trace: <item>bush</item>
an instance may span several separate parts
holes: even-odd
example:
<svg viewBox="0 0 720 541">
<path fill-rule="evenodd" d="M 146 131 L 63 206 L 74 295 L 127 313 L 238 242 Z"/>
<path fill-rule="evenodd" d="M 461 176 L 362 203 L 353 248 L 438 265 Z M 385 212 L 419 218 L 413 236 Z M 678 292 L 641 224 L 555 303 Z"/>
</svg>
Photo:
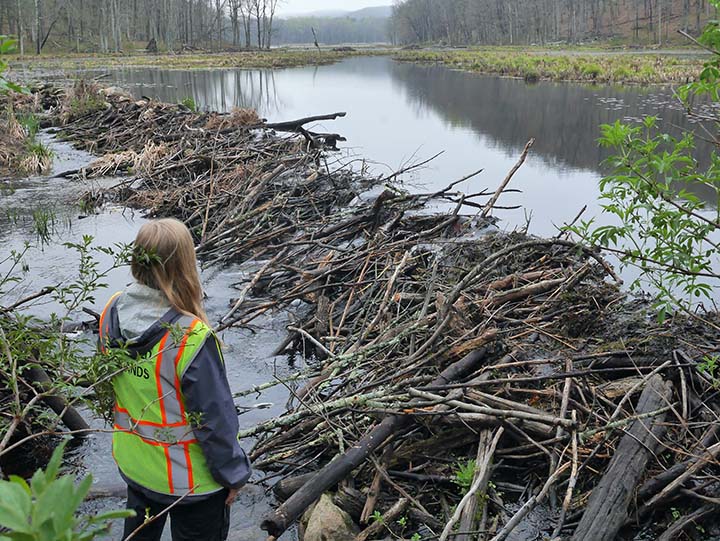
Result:
<svg viewBox="0 0 720 541">
<path fill-rule="evenodd" d="M 581 71 L 582 75 L 589 78 L 596 79 L 603 72 L 603 68 L 598 64 L 594 63 L 590 63 L 582 66 Z"/>
<path fill-rule="evenodd" d="M 700 188 L 712 194 L 720 194 L 720 156 L 717 151 L 717 136 L 708 166 L 703 171 L 695 158 L 695 139 L 689 132 L 678 139 L 659 131 L 656 117 L 647 117 L 639 124 L 616 123 L 602 126 L 601 144 L 615 151 L 606 163 L 612 173 L 601 180 L 603 210 L 616 218 L 619 225 L 596 226 L 591 219 L 571 229 L 587 242 L 617 254 L 623 265 L 635 266 L 640 272 L 632 287 L 652 286 L 655 296 L 655 304 L 660 320 L 679 310 L 696 317 L 694 308 L 698 300 L 712 300 L 713 288 L 720 284 L 720 252 L 717 244 L 720 222 L 717 201 L 703 201 L 697 194 Z M 692 103 L 710 101 L 716 106 L 720 100 L 720 59 L 717 55 L 705 65 L 699 81 L 681 87 L 678 92 L 690 115 L 701 121 L 713 121 L 716 128 L 720 123 L 720 115 L 714 106 L 715 119 L 707 111 L 695 116 Z M 713 50 L 720 51 L 720 26 L 710 22 L 700 41 Z M 638 72 L 641 78 L 651 79 L 652 66 L 645 66 Z M 710 0 L 716 8 L 720 8 L 720 0 Z"/>
<path fill-rule="evenodd" d="M 45 471 L 39 470 L 34 474 L 29 484 L 23 479 L 12 475 L 9 481 L 0 481 L 0 526 L 9 530 L 0 535 L 1 540 L 34 541 L 89 541 L 109 532 L 109 521 L 134 516 L 134 512 L 127 510 L 115 511 L 96 516 L 79 515 L 78 510 L 92 484 L 92 477 L 88 476 L 76 485 L 74 475 L 58 476 L 60 465 L 66 442 L 57 447 Z"/>
<path fill-rule="evenodd" d="M 0 89 L 0 94 L 5 94 L 12 91 L 24 93 L 28 91 L 23 87 L 6 79 L 5 75 L 4 75 L 8 68 L 8 64 L 1 57 L 1 56 L 13 53 L 16 49 L 16 40 L 10 38 L 4 35 L 0 35 Z"/>
</svg>

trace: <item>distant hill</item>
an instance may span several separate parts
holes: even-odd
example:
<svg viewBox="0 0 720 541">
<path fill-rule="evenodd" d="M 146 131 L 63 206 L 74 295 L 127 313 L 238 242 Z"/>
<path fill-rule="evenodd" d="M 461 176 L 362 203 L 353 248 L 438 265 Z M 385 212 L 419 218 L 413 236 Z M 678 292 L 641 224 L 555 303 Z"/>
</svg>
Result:
<svg viewBox="0 0 720 541">
<path fill-rule="evenodd" d="M 361 9 L 356 11 L 349 12 L 347 15 L 348 17 L 357 18 L 389 18 L 392 14 L 392 6 L 376 6 Z"/>
<path fill-rule="evenodd" d="M 381 6 L 369 7 L 354 11 L 342 10 L 322 10 L 298 14 L 288 15 L 282 18 L 288 19 L 299 18 L 352 18 L 356 19 L 369 18 L 385 19 L 390 17 L 392 13 L 392 6 Z"/>
<path fill-rule="evenodd" d="M 279 44 L 312 44 L 317 36 L 318 42 L 324 45 L 356 44 L 365 43 L 385 43 L 389 41 L 388 25 L 392 11 L 392 6 L 377 6 L 351 11 L 325 10 L 295 15 L 287 15 L 279 19 L 274 27 L 275 35 L 275 41 Z"/>
<path fill-rule="evenodd" d="M 349 12 L 345 10 L 320 10 L 316 11 L 302 13 L 295 13 L 286 15 L 281 17 L 285 19 L 300 18 L 312 17 L 313 18 L 332 18 L 343 17 Z"/>
</svg>

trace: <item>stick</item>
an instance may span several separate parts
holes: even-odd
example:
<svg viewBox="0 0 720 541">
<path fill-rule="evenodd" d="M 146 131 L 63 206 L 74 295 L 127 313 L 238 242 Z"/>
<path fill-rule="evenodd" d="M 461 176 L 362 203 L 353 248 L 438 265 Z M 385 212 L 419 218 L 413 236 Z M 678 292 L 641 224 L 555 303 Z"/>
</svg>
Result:
<svg viewBox="0 0 720 541">
<path fill-rule="evenodd" d="M 470 530 L 474 521 L 475 509 L 477 502 L 476 494 L 482 487 L 482 492 L 485 492 L 487 483 L 490 475 L 490 466 L 496 447 L 505 429 L 500 427 L 491 441 L 488 446 L 487 440 L 491 434 L 488 430 L 481 433 L 473 484 L 464 496 L 450 519 L 446 525 L 438 541 L 446 541 L 454 526 L 462 516 L 465 518 L 465 509 L 468 508 L 469 512 Z M 463 527 L 461 523 L 461 531 L 466 531 L 469 529 Z"/>
<path fill-rule="evenodd" d="M 262 521 L 261 528 L 273 536 L 278 537 L 301 515 L 308 506 L 330 487 L 336 484 L 364 461 L 392 435 L 403 428 L 410 419 L 408 416 L 392 415 L 385 418 L 382 422 L 369 432 L 343 455 L 340 455 L 324 467 L 308 482 L 282 505 Z M 432 383 L 436 384 L 459 378 L 472 372 L 480 361 L 484 358 L 484 353 L 473 352 L 445 369 Z"/>
<path fill-rule="evenodd" d="M 517 171 L 518 171 L 525 161 L 530 150 L 535 143 L 535 139 L 531 138 L 527 143 L 518 161 L 508 174 L 493 196 L 480 214 L 480 218 L 486 218 L 492 210 L 494 206 Z"/>
</svg>

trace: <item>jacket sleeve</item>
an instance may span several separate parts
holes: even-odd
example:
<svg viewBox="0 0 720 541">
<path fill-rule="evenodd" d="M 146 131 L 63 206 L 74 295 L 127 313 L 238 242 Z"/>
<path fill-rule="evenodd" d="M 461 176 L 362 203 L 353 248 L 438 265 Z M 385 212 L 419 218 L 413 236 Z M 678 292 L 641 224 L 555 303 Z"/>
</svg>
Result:
<svg viewBox="0 0 720 541">
<path fill-rule="evenodd" d="M 200 414 L 199 425 L 194 427 L 194 433 L 200 445 L 212 475 L 218 483 L 226 488 L 236 489 L 242 487 L 250 477 L 252 472 L 249 459 L 240 445 L 237 436 L 239 429 L 237 413 L 231 393 L 217 339 L 210 333 L 183 376 L 181 384 L 188 412 Z"/>
</svg>

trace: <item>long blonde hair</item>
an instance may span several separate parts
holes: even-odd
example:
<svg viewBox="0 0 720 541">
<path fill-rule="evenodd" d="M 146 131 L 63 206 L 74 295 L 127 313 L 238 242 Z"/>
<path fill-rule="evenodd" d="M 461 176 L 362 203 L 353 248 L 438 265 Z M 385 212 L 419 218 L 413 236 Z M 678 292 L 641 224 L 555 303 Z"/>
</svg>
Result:
<svg viewBox="0 0 720 541">
<path fill-rule="evenodd" d="M 134 278 L 142 284 L 162 292 L 166 297 L 172 307 L 181 312 L 198 318 L 209 325 L 209 321 L 202 305 L 202 289 L 198 272 L 193 240 L 190 231 L 182 222 L 174 219 L 161 219 L 148 222 L 142 226 L 135 240 L 131 268 Z"/>
</svg>

